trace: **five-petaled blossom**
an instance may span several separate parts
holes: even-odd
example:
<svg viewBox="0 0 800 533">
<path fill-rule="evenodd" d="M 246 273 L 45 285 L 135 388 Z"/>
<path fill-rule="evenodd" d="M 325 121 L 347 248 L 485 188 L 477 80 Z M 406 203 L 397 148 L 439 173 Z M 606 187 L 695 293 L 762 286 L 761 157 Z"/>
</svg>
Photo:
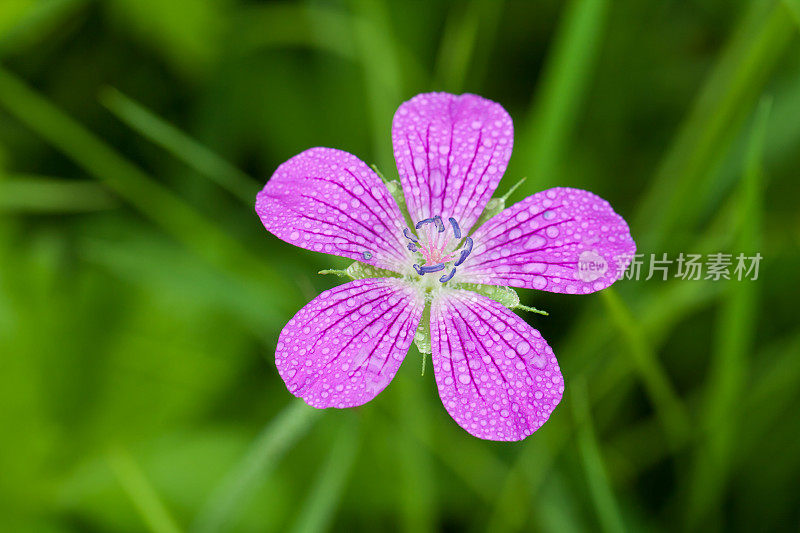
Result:
<svg viewBox="0 0 800 533">
<path fill-rule="evenodd" d="M 312 406 L 342 408 L 363 405 L 384 389 L 395 375 L 416 336 L 428 338 L 436 382 L 443 405 L 459 425 L 476 437 L 494 440 L 520 440 L 536 431 L 549 417 L 563 395 L 564 383 L 554 352 L 538 332 L 485 290 L 490 286 L 526 288 L 569 294 L 586 294 L 606 288 L 619 278 L 636 249 L 626 223 L 604 200 L 587 191 L 557 187 L 533 195 L 485 220 L 491 197 L 503 175 L 512 152 L 513 128 L 509 114 L 498 104 L 472 94 L 420 94 L 398 108 L 392 123 L 392 142 L 403 193 L 394 181 L 394 194 L 370 167 L 353 155 L 336 149 L 312 148 L 282 163 L 257 197 L 255 209 L 266 229 L 282 240 L 302 248 L 358 260 L 348 272 L 356 279 L 322 293 L 298 312 L 283 329 L 276 347 L 276 366 L 289 390 Z"/>
</svg>

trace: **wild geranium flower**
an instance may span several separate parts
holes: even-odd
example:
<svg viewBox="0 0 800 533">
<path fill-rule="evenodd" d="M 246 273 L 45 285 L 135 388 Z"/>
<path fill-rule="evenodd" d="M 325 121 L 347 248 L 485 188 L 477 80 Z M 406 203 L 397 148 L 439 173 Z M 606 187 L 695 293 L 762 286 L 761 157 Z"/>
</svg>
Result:
<svg viewBox="0 0 800 533">
<path fill-rule="evenodd" d="M 290 392 L 317 408 L 360 406 L 375 397 L 394 377 L 414 340 L 422 353 L 431 353 L 436 383 L 444 406 L 459 425 L 476 437 L 494 440 L 520 440 L 536 431 L 548 418 L 562 397 L 564 382 L 552 349 L 538 332 L 509 309 L 522 307 L 512 287 L 582 295 L 608 287 L 621 275 L 636 248 L 625 222 L 605 201 L 590 192 L 568 188 L 550 188 L 503 210 L 504 199 L 489 200 L 503 175 L 512 152 L 513 130 L 511 118 L 500 105 L 475 95 L 421 94 L 400 106 L 393 119 L 392 140 L 401 184 L 386 182 L 366 164 L 350 153 L 328 148 L 311 148 L 282 164 L 257 196 L 256 211 L 268 232 L 298 247 L 356 260 L 345 273 L 355 280 L 325 291 L 299 311 L 284 328 L 276 346 L 276 365 Z"/>
</svg>

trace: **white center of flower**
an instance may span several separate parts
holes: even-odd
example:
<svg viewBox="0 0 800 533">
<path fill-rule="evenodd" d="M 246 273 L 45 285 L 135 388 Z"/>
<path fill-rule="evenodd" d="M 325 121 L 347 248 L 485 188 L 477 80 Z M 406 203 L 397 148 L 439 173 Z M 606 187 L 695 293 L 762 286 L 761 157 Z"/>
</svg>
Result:
<svg viewBox="0 0 800 533">
<path fill-rule="evenodd" d="M 462 264 L 472 251 L 473 242 L 470 237 L 464 238 L 462 244 L 462 236 L 460 227 L 455 219 L 451 217 L 448 219 L 452 229 L 452 235 L 447 229 L 441 216 L 437 215 L 417 222 L 415 227 L 419 234 L 415 235 L 408 229 L 403 230 L 404 236 L 410 241 L 407 245 L 408 249 L 418 254 L 422 264 L 416 263 L 412 266 L 420 276 L 431 273 L 450 270 L 439 278 L 440 283 L 445 283 L 454 277 L 457 267 Z"/>
</svg>

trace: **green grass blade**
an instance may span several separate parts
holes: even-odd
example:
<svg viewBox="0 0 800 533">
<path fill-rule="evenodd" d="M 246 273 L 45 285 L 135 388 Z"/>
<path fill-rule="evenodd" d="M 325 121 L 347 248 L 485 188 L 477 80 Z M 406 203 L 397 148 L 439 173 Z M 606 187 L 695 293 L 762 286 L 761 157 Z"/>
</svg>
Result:
<svg viewBox="0 0 800 533">
<path fill-rule="evenodd" d="M 800 29 L 800 0 L 782 0 L 789 10 L 793 19 Z"/>
<path fill-rule="evenodd" d="M 739 425 L 738 409 L 744 394 L 749 367 L 748 359 L 754 344 L 759 282 L 745 279 L 741 281 L 731 279 L 728 283 L 728 291 L 720 309 L 707 386 L 706 408 L 704 414 L 705 436 L 697 450 L 691 479 L 687 507 L 687 522 L 690 528 L 694 528 L 716 510 L 723 499 Z M 771 100 L 763 100 L 758 108 L 746 156 L 744 174 L 740 190 L 740 203 L 736 251 L 753 255 L 759 251 L 763 199 L 761 190 L 764 178 L 762 165 L 763 145 L 771 104 Z"/>
<path fill-rule="evenodd" d="M 280 459 L 296 440 L 307 432 L 315 420 L 323 412 L 307 405 L 299 398 L 286 408 L 262 430 L 243 458 L 233 467 L 214 491 L 195 521 L 192 530 L 203 533 L 221 531 L 235 522 L 235 512 L 244 505 L 252 493 L 275 467 Z"/>
<path fill-rule="evenodd" d="M 112 209 L 120 203 L 100 185 L 92 181 L 79 181 L 40 176 L 27 176 L 14 175 L 10 176 L 0 176 L 0 213 L 74 213 Z"/>
<path fill-rule="evenodd" d="M 258 186 L 255 180 L 197 141 L 130 98 L 113 88 L 107 88 L 101 92 L 100 99 L 101 103 L 123 122 L 201 174 L 206 176 L 238 198 L 248 206 L 254 204 Z"/>
<path fill-rule="evenodd" d="M 232 40 L 232 44 L 240 53 L 251 53 L 263 48 L 288 47 L 306 47 L 327 52 L 351 60 L 356 59 L 355 47 L 351 33 L 351 18 L 345 11 L 333 6 L 305 4 L 274 3 L 276 4 L 248 4 L 238 10 L 235 23 L 236 38 Z"/>
<path fill-rule="evenodd" d="M 352 0 L 354 14 L 353 19 L 353 32 L 355 36 L 359 60 L 362 66 L 371 120 L 371 127 L 373 135 L 373 150 L 379 167 L 386 173 L 395 166 L 389 135 L 391 119 L 401 100 L 403 84 L 403 73 L 395 43 L 393 39 L 388 10 L 383 0 Z"/>
<path fill-rule="evenodd" d="M 499 18 L 498 14 L 503 8 L 503 1 L 483 0 L 471 0 L 466 6 L 461 3 L 454 4 L 449 13 L 442 36 L 437 56 L 436 65 L 434 69 L 434 89 L 458 93 L 462 91 L 466 78 L 475 59 L 477 45 L 482 27 L 495 24 Z"/>
<path fill-rule="evenodd" d="M 404 420 L 393 412 L 385 410 L 386 420 L 392 420 L 392 425 L 388 421 L 385 426 L 385 431 L 396 430 L 398 426 L 403 426 L 406 431 L 406 435 L 413 437 L 416 442 L 424 446 L 462 481 L 467 488 L 484 501 L 494 501 L 496 494 L 494 487 L 498 486 L 507 475 L 507 467 L 504 462 L 487 448 L 482 441 L 475 439 L 463 439 L 463 431 L 459 428 L 433 426 L 437 430 L 435 434 L 419 424 L 405 424 Z M 445 438 L 442 434 L 453 431 L 459 440 L 459 446 L 444 448 L 440 445 L 441 440 Z M 419 376 L 417 371 L 415 377 Z"/>
<path fill-rule="evenodd" d="M 86 0 L 49 0 L 47 1 L 33 2 L 21 19 L 9 28 L 0 28 L 0 56 L 5 56 L 19 52 L 34 44 L 44 36 L 63 25 L 71 15 L 79 10 L 86 4 Z"/>
<path fill-rule="evenodd" d="M 569 137 L 582 104 L 593 69 L 607 17 L 608 0 L 572 0 L 565 10 L 537 92 L 531 108 L 530 117 L 520 129 L 515 151 L 519 158 L 517 165 L 522 174 L 529 177 L 524 189 L 532 193 L 548 185 L 556 183 L 560 162 L 569 141 Z"/>
<path fill-rule="evenodd" d="M 598 516 L 603 531 L 610 532 L 621 532 L 626 530 L 611 486 L 607 476 L 593 427 L 585 382 L 579 379 L 572 383 L 570 397 L 577 429 L 578 446 L 587 482 L 589 487 L 593 505 Z"/>
<path fill-rule="evenodd" d="M 660 167 L 648 191 L 641 202 L 632 226 L 640 233 L 639 241 L 648 249 L 658 250 L 664 244 L 666 237 L 680 228 L 690 230 L 705 206 L 703 202 L 712 190 L 717 168 L 740 129 L 741 125 L 750 114 L 777 61 L 785 50 L 796 30 L 794 22 L 784 3 L 760 3 L 756 2 L 732 38 L 704 86 Z M 764 4 L 770 5 L 765 14 L 763 8 Z"/>
<path fill-rule="evenodd" d="M 493 500 L 493 510 L 490 515 L 486 530 L 498 533 L 523 530 L 526 522 L 531 514 L 540 511 L 536 507 L 532 507 L 530 502 L 534 494 L 538 494 L 542 484 L 551 470 L 556 454 L 553 444 L 554 438 L 561 442 L 561 437 L 572 430 L 565 425 L 564 419 L 553 415 L 545 426 L 535 433 L 520 450 L 503 483 L 499 485 Z"/>
<path fill-rule="evenodd" d="M 119 483 L 134 505 L 148 529 L 154 533 L 177 533 L 181 530 L 140 468 L 128 452 L 118 449 L 108 453 L 108 462 Z"/>
<path fill-rule="evenodd" d="M 7 71 L 0 67 L 0 104 L 16 117 L 112 190 L 203 258 L 227 272 L 232 273 L 255 290 L 278 290 L 284 292 L 292 287 L 265 262 L 256 257 L 194 209 L 125 159 L 98 138 Z M 276 300 L 275 305 L 265 306 L 264 312 L 277 315 L 280 306 L 291 311 L 293 297 Z"/>
<path fill-rule="evenodd" d="M 609 288 L 600 292 L 603 302 L 611 318 L 621 333 L 643 382 L 650 398 L 663 421 L 665 428 L 673 443 L 682 442 L 690 428 L 690 419 L 683 405 L 671 384 L 670 380 L 648 342 L 645 334 L 640 324 L 614 289 Z"/>
<path fill-rule="evenodd" d="M 430 406 L 423 395 L 424 378 L 400 381 L 397 386 L 402 387 L 403 401 L 395 406 L 400 423 L 396 426 L 397 462 L 398 473 L 397 484 L 397 502 L 400 512 L 400 530 L 417 533 L 428 533 L 436 530 L 436 512 L 437 506 L 435 486 L 436 482 L 430 454 L 421 443 L 410 435 L 412 429 L 430 439 L 432 432 L 430 417 Z M 417 349 L 411 349 L 409 355 L 415 361 L 422 356 Z"/>
<path fill-rule="evenodd" d="M 354 465 L 359 445 L 359 423 L 350 423 L 343 426 L 337 439 L 333 443 L 327 460 L 320 471 L 308 498 L 299 512 L 297 521 L 292 529 L 293 533 L 315 533 L 328 530 L 335 510 L 340 500 L 348 478 Z"/>
</svg>

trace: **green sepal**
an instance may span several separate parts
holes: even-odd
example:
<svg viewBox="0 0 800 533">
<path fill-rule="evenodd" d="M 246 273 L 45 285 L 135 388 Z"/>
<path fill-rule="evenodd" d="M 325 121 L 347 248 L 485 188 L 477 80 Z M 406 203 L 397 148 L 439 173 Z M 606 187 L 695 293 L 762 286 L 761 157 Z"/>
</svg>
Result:
<svg viewBox="0 0 800 533">
<path fill-rule="evenodd" d="M 394 199 L 404 218 L 408 226 L 413 226 L 414 221 L 411 220 L 403 192 L 401 183 L 396 180 L 388 180 L 374 163 L 371 167 L 384 183 L 391 195 Z"/>
<path fill-rule="evenodd" d="M 505 200 L 502 198 L 494 198 L 490 199 L 481 215 L 473 227 L 475 230 L 489 219 L 502 211 L 505 207 Z"/>
<path fill-rule="evenodd" d="M 454 288 L 472 291 L 496 301 L 500 303 L 504 306 L 510 309 L 516 308 L 520 303 L 519 297 L 515 290 L 508 287 L 502 286 L 487 285 L 467 283 L 460 283 L 453 286 Z"/>
<path fill-rule="evenodd" d="M 424 372 L 424 362 L 425 354 L 432 354 L 431 346 L 430 323 L 430 306 L 426 305 L 414 336 L 414 342 L 421 354 L 423 354 L 423 374 Z"/>
<path fill-rule="evenodd" d="M 388 270 L 379 268 L 359 261 L 355 261 L 344 270 L 330 269 L 322 270 L 317 273 L 327 275 L 335 275 L 341 277 L 348 277 L 354 280 L 373 278 L 380 278 L 401 277 L 398 273 Z"/>
<path fill-rule="evenodd" d="M 391 195 L 394 199 L 401 213 L 409 226 L 413 228 L 413 222 L 409 214 L 402 188 L 400 182 L 396 180 L 384 182 Z"/>
<path fill-rule="evenodd" d="M 506 202 L 509 196 L 524 182 L 526 178 L 521 178 L 506 194 L 500 197 L 490 199 L 481 215 L 473 227 L 472 232 L 489 219 L 498 214 L 506 207 Z"/>
<path fill-rule="evenodd" d="M 397 277 L 401 277 L 398 273 L 388 270 L 379 268 L 359 261 L 355 261 L 346 270 L 348 276 L 354 279 L 380 278 Z"/>
<path fill-rule="evenodd" d="M 548 316 L 547 312 L 521 304 L 519 297 L 516 291 L 510 287 L 478 284 L 462 283 L 452 285 L 453 288 L 472 291 L 489 298 L 500 303 L 507 308 L 514 310 L 522 310 Z"/>
</svg>

